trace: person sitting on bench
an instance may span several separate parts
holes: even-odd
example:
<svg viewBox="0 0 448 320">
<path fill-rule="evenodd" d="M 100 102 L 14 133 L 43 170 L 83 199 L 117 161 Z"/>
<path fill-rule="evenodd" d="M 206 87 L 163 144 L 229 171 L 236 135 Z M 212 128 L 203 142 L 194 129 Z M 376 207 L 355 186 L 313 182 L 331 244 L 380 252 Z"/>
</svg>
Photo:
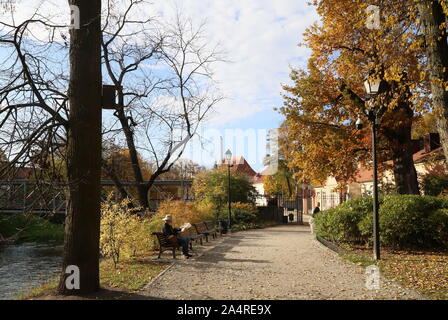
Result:
<svg viewBox="0 0 448 320">
<path fill-rule="evenodd" d="M 190 241 L 189 237 L 188 237 L 177 235 L 184 230 L 177 228 L 173 228 L 172 226 L 172 222 L 173 220 L 171 215 L 167 215 L 162 219 L 165 223 L 162 229 L 162 233 L 166 236 L 172 241 L 171 239 L 177 239 L 177 243 L 181 246 L 182 246 L 183 255 L 188 259 L 189 258 L 193 256 L 189 254 L 189 241 Z"/>
</svg>

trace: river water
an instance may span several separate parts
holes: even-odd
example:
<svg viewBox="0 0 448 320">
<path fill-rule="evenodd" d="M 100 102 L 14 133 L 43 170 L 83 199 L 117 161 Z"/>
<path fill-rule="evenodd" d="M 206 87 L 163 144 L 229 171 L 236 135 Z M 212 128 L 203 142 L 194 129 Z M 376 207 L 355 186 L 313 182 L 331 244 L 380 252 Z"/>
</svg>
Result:
<svg viewBox="0 0 448 320">
<path fill-rule="evenodd" d="M 24 243 L 15 245 L 0 246 L 0 299 L 12 299 L 21 293 L 45 283 L 50 279 L 59 274 L 61 270 L 63 247 L 47 244 Z"/>
</svg>

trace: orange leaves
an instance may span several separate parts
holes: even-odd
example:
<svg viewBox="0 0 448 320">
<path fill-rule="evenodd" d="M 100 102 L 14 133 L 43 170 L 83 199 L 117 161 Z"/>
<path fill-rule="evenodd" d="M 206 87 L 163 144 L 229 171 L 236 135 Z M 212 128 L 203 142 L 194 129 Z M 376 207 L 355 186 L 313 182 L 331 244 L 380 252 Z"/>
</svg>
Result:
<svg viewBox="0 0 448 320">
<path fill-rule="evenodd" d="M 381 26 L 378 30 L 366 27 L 366 9 L 369 4 L 361 0 L 316 0 L 314 3 L 320 16 L 320 23 L 311 25 L 304 34 L 306 45 L 313 51 L 306 70 L 293 70 L 291 74 L 292 86 L 284 86 L 284 106 L 279 110 L 286 118 L 286 125 L 289 138 L 299 142 L 300 147 L 290 151 L 286 158 L 289 166 L 299 168 L 312 179 L 321 181 L 331 174 L 348 180 L 355 175 L 358 162 L 365 162 L 370 156 L 370 143 L 368 130 L 357 131 L 354 125 L 359 113 L 364 109 L 364 101 L 367 97 L 363 85 L 364 78 L 372 70 L 381 75 L 391 84 L 391 90 L 378 103 L 388 108 L 390 114 L 398 113 L 397 109 L 405 109 L 410 106 L 419 113 L 428 109 L 428 85 L 425 68 L 420 64 L 424 59 L 423 41 L 417 30 L 415 7 L 411 0 L 404 5 L 402 0 L 390 0 L 382 5 L 380 15 Z M 408 126 L 413 117 L 410 111 L 400 119 L 396 116 L 384 117 L 382 126 L 390 126 L 392 131 L 398 126 Z M 382 144 L 381 148 L 390 147 Z"/>
<path fill-rule="evenodd" d="M 441 253 L 419 253 L 397 252 L 392 253 L 387 253 L 380 266 L 385 276 L 398 281 L 407 287 L 435 298 L 448 299 L 448 255 Z"/>
</svg>

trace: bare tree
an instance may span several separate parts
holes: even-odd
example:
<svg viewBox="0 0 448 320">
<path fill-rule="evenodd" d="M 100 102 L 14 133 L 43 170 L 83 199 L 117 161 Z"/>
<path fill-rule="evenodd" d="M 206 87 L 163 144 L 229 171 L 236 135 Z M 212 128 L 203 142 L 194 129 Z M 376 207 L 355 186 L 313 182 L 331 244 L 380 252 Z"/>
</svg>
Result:
<svg viewBox="0 0 448 320">
<path fill-rule="evenodd" d="M 222 61 L 221 56 L 216 47 L 209 49 L 203 37 L 204 24 L 196 28 L 191 21 L 178 15 L 174 23 L 166 27 L 151 23 L 151 20 L 135 21 L 132 17 L 132 9 L 145 1 L 133 0 L 123 15 L 113 14 L 108 10 L 102 45 L 104 63 L 109 77 L 118 91 L 118 101 L 114 114 L 120 130 L 108 130 L 112 134 L 124 136 L 131 160 L 140 207 L 149 208 L 148 192 L 157 178 L 170 171 L 174 164 L 182 155 L 188 142 L 195 136 L 200 125 L 214 105 L 222 99 L 214 92 L 211 66 L 215 63 Z M 147 181 L 143 178 L 141 166 L 138 157 L 138 151 L 149 155 L 154 166 L 151 177 Z M 107 168 L 121 193 L 123 189 L 111 170 Z"/>
<path fill-rule="evenodd" d="M 9 167 L 26 164 L 41 166 L 56 154 L 62 157 L 66 156 L 68 201 L 65 228 L 65 243 L 63 269 L 58 291 L 62 294 L 72 294 L 92 292 L 99 289 L 99 232 L 100 208 L 101 139 L 101 2 L 78 1 L 74 0 L 68 3 L 79 7 L 81 14 L 80 29 L 72 29 L 70 33 L 70 79 L 68 79 L 68 44 L 60 29 L 68 26 L 52 23 L 51 18 L 42 16 L 37 8 L 33 16 L 16 25 L 12 9 L 9 21 L 0 21 L 0 45 L 6 58 L 0 68 L 0 146 L 5 151 L 9 161 Z M 78 266 L 80 273 L 80 289 L 68 290 L 65 281 L 67 275 L 64 268 L 70 265 Z"/>
<path fill-rule="evenodd" d="M 41 16 L 36 12 L 32 17 L 18 24 L 0 21 L 0 48 L 5 59 L 0 66 L 0 147 L 6 155 L 9 161 L 9 165 L 6 169 L 27 163 L 41 163 L 59 151 L 59 147 L 65 143 L 65 139 L 68 120 L 68 97 L 66 93 L 67 78 L 64 61 L 67 51 L 64 45 L 59 43 L 55 39 L 56 30 L 61 27 Z M 37 34 L 36 29 L 47 30 L 45 37 Z"/>
</svg>

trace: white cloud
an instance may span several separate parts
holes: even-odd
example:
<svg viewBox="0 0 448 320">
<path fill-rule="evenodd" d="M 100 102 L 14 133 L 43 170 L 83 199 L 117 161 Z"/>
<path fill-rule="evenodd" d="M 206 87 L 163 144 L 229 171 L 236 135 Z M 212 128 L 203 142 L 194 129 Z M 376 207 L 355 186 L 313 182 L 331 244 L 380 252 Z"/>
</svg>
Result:
<svg viewBox="0 0 448 320">
<path fill-rule="evenodd" d="M 223 1 L 209 0 L 200 1 L 194 0 L 174 1 L 156 1 L 153 8 L 166 17 L 175 12 L 176 5 L 186 15 L 192 17 L 194 21 L 199 22 L 206 19 L 206 32 L 211 43 L 220 43 L 221 47 L 227 54 L 227 58 L 231 63 L 221 64 L 215 68 L 215 77 L 227 100 L 219 104 L 210 124 L 216 126 L 228 124 L 234 120 L 242 119 L 261 111 L 270 110 L 275 106 L 269 102 L 278 98 L 281 91 L 281 84 L 288 82 L 289 64 L 297 64 L 298 59 L 302 58 L 301 62 L 305 63 L 309 53 L 307 49 L 296 45 L 302 41 L 302 35 L 306 28 L 319 18 L 314 9 L 308 6 L 305 1 L 289 0 L 227 0 Z"/>
<path fill-rule="evenodd" d="M 216 66 L 215 75 L 223 94 L 227 99 L 219 104 L 210 121 L 211 126 L 220 126 L 249 117 L 257 112 L 272 111 L 274 101 L 278 101 L 281 91 L 281 84 L 289 82 L 290 65 L 305 65 L 309 52 L 306 48 L 298 47 L 298 43 L 302 41 L 302 35 L 306 28 L 319 19 L 313 7 L 307 6 L 306 1 L 293 0 L 157 0 L 148 5 L 147 9 L 138 14 L 149 16 L 159 15 L 162 21 L 172 16 L 178 7 L 186 17 L 191 17 L 195 23 L 206 22 L 206 33 L 211 45 L 218 42 L 230 63 L 222 63 Z M 20 0 L 15 16 L 16 21 L 30 17 L 36 7 L 41 6 L 39 12 L 52 13 L 53 19 L 60 23 L 68 23 L 70 11 L 66 0 Z M 154 68 L 154 66 L 146 65 L 145 67 Z"/>
</svg>

